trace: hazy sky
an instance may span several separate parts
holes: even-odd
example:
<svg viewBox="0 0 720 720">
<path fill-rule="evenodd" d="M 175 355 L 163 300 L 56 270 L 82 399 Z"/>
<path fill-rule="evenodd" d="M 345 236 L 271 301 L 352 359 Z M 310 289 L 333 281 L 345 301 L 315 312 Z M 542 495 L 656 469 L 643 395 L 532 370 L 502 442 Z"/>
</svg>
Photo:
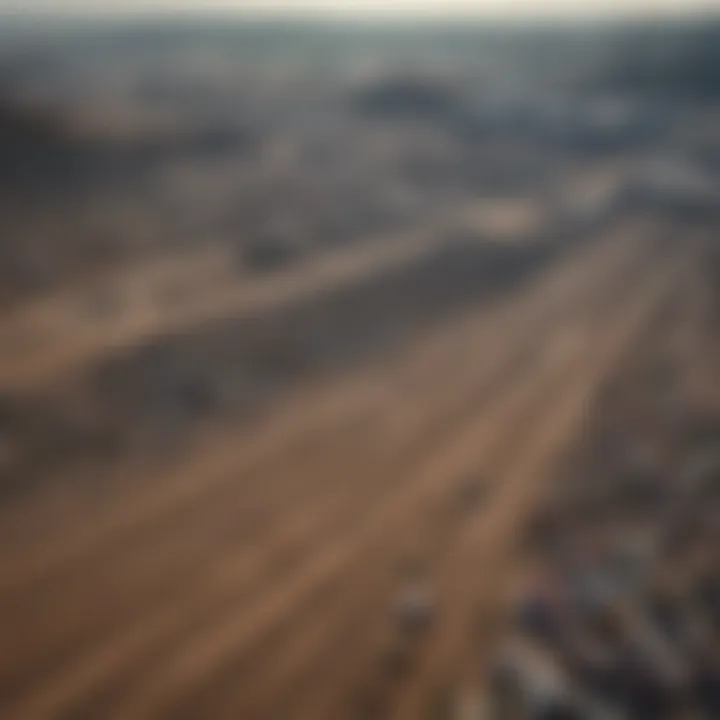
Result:
<svg viewBox="0 0 720 720">
<path fill-rule="evenodd" d="M 488 16 L 623 15 L 683 14 L 699 10 L 720 10 L 720 0 L 0 0 L 0 10 L 14 12 L 43 12 L 74 11 L 98 13 L 125 13 L 169 11 L 179 10 L 205 13 L 209 11 L 239 11 L 245 14 L 283 14 L 294 13 L 313 14 L 386 16 L 390 15 L 441 16 L 473 15 Z"/>
</svg>

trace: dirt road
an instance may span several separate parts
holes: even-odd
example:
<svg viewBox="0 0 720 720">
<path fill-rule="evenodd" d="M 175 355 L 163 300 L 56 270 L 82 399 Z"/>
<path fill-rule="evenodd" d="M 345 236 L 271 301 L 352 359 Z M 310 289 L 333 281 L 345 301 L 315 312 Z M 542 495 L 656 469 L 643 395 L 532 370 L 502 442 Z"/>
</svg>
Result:
<svg viewBox="0 0 720 720">
<path fill-rule="evenodd" d="M 651 220 L 627 220 L 586 247 L 563 258 L 502 301 L 470 309 L 400 351 L 337 377 L 317 380 L 296 389 L 242 432 L 232 426 L 199 435 L 159 469 L 130 462 L 105 468 L 102 484 L 53 484 L 0 509 L 3 564 L 0 576 L 0 635 L 8 651 L 0 657 L 0 716 L 7 719 L 80 718 L 422 718 L 442 691 L 482 667 L 481 638 L 502 600 L 514 543 L 560 457 L 579 432 L 593 395 L 642 336 L 643 330 L 687 281 L 688 266 L 681 251 L 669 247 Z M 408 566 L 433 598 L 433 625 L 417 638 L 408 638 L 397 626 L 396 607 L 408 584 Z"/>
</svg>

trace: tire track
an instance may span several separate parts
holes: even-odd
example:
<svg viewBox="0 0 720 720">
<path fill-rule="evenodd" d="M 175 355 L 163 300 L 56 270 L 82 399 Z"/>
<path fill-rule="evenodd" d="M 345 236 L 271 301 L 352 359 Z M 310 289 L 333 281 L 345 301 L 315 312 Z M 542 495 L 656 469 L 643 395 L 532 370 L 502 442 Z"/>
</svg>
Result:
<svg viewBox="0 0 720 720">
<path fill-rule="evenodd" d="M 424 652 L 422 667 L 398 698 L 391 716 L 399 720 L 423 718 L 437 689 L 439 677 L 457 675 L 468 646 L 467 631 L 481 595 L 481 588 L 497 593 L 513 542 L 518 536 L 518 529 L 542 494 L 550 473 L 575 433 L 582 427 L 590 399 L 610 369 L 618 364 L 630 345 L 660 306 L 678 271 L 676 264 L 671 260 L 652 275 L 636 294 L 636 299 L 607 334 L 605 341 L 589 359 L 576 381 L 572 381 L 556 408 L 552 422 L 537 424 L 540 431 L 505 475 L 502 496 L 497 502 L 497 509 L 482 523 L 469 529 L 445 571 L 449 577 L 447 582 L 455 587 L 452 612 L 445 615 L 441 626 Z M 481 582 L 474 583 L 463 570 L 471 566 L 483 567 L 487 570 Z M 493 600 L 484 599 L 483 603 L 492 605 Z"/>
</svg>

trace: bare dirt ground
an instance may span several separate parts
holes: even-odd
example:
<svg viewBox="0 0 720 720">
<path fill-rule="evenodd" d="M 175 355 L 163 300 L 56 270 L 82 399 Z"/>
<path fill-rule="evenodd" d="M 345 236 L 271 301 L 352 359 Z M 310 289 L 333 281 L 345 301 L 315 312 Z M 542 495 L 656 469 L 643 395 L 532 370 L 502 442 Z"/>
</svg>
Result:
<svg viewBox="0 0 720 720">
<path fill-rule="evenodd" d="M 494 301 L 475 303 L 383 356 L 336 374 L 301 380 L 248 424 L 231 420 L 196 426 L 194 434 L 160 460 L 124 454 L 86 465 L 68 462 L 50 470 L 57 480 L 9 497 L 0 507 L 0 632 L 6 652 L 0 657 L 0 716 L 8 720 L 48 718 L 419 718 L 428 716 L 443 689 L 482 675 L 485 649 L 500 624 L 519 534 L 550 484 L 562 455 L 578 439 L 602 384 L 641 346 L 668 307 L 686 309 L 669 315 L 675 324 L 687 323 L 700 276 L 691 238 L 680 244 L 666 220 L 626 217 Z M 135 344 L 162 328 L 174 330 L 180 317 L 141 312 L 103 330 L 68 321 L 70 300 L 63 305 L 19 307 L 1 333 L 5 340 L 28 331 L 46 350 L 23 355 L 21 343 L 0 370 L 1 387 L 15 396 L 50 396 L 81 376 L 110 348 Z M 289 270 L 270 282 L 214 295 L 213 306 L 182 313 L 184 327 L 247 307 L 253 312 L 318 288 L 356 282 L 380 263 L 399 266 L 427 249 L 428 239 L 368 250 L 344 263 L 333 259 L 311 271 Z M 418 582 L 431 595 L 433 610 L 427 629 L 408 633 L 398 623 L 397 608 L 409 587 Z"/>
</svg>

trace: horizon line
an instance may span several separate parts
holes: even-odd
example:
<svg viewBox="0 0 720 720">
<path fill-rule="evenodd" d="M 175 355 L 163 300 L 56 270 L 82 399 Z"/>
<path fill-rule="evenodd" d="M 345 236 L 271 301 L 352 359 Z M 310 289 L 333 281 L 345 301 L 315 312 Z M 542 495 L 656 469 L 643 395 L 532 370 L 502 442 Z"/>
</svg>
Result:
<svg viewBox="0 0 720 720">
<path fill-rule="evenodd" d="M 581 7 L 559 7 L 542 10 L 531 8 L 509 11 L 505 8 L 480 8 L 419 5 L 413 7 L 406 3 L 389 7 L 375 4 L 366 7 L 341 5 L 337 3 L 316 3 L 303 6 L 284 4 L 261 7 L 245 5 L 231 6 L 224 2 L 196 7 L 184 3 L 175 7 L 154 5 L 150 8 L 132 4 L 110 8 L 106 6 L 69 4 L 65 7 L 46 8 L 38 7 L 0 7 L 0 18 L 17 20 L 80 21 L 226 20 L 233 21 L 296 23 L 319 22 L 323 23 L 352 22 L 360 24 L 397 23 L 406 25 L 440 23 L 497 22 L 506 24 L 556 22 L 580 23 L 597 21 L 643 23 L 651 24 L 660 21 L 692 22 L 699 20 L 720 20 L 720 7 L 712 0 L 700 0 L 691 7 L 663 5 L 659 7 L 595 6 L 593 10 Z"/>
</svg>

